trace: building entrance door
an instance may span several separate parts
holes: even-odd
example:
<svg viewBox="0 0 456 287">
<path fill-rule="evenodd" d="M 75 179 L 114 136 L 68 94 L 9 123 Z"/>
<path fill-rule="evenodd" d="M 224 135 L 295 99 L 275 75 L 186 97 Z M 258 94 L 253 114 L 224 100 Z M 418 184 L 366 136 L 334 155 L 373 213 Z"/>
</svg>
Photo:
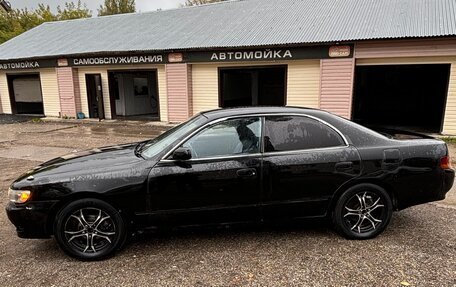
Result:
<svg viewBox="0 0 456 287">
<path fill-rule="evenodd" d="M 109 73 L 111 103 L 113 103 L 115 109 L 112 109 L 116 117 L 120 117 L 152 119 L 159 119 L 158 86 L 157 71 L 138 71 L 114 71 Z"/>
<path fill-rule="evenodd" d="M 86 74 L 86 84 L 88 101 L 89 111 L 89 118 L 99 118 L 100 120 L 105 118 L 104 111 L 103 94 L 102 85 L 101 74 Z"/>
</svg>

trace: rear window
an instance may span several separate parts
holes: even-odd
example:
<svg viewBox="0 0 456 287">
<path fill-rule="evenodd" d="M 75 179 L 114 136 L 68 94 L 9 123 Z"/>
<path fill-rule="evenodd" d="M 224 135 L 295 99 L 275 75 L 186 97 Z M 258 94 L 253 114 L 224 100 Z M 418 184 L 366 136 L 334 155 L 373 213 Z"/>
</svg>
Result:
<svg viewBox="0 0 456 287">
<path fill-rule="evenodd" d="M 273 152 L 290 151 L 323 148 L 343 146 L 345 145 L 343 138 L 333 129 L 317 120 L 306 117 L 292 116 L 276 116 L 272 117 L 266 117 L 265 128 L 265 136 L 264 140 L 265 152 Z"/>
</svg>

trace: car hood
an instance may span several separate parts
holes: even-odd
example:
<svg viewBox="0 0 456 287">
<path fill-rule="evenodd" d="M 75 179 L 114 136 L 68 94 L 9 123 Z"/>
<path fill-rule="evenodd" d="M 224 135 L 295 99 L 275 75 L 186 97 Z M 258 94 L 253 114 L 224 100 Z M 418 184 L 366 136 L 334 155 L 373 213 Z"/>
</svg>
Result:
<svg viewBox="0 0 456 287">
<path fill-rule="evenodd" d="M 40 165 L 24 174 L 13 183 L 13 188 L 19 188 L 32 185 L 40 185 L 61 182 L 73 182 L 105 179 L 118 179 L 124 177 L 131 177 L 133 172 L 137 173 L 144 168 L 138 168 L 138 165 L 146 165 L 153 166 L 154 164 L 135 154 L 135 149 L 138 143 L 130 144 L 100 148 L 70 154 L 53 159 Z M 134 176 L 142 176 L 138 174 L 137 174 Z"/>
</svg>

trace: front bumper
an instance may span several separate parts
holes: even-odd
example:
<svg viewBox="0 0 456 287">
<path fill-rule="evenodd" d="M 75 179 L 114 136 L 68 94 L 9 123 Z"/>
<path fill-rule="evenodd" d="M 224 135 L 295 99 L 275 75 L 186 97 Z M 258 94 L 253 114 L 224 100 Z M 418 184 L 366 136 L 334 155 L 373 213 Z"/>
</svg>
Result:
<svg viewBox="0 0 456 287">
<path fill-rule="evenodd" d="M 52 230 L 49 230 L 48 225 L 49 215 L 53 207 L 58 201 L 47 201 L 45 202 L 32 202 L 22 205 L 18 205 L 10 201 L 6 207 L 6 212 L 9 219 L 15 226 L 18 236 L 22 238 L 49 238 L 52 234 Z"/>
</svg>

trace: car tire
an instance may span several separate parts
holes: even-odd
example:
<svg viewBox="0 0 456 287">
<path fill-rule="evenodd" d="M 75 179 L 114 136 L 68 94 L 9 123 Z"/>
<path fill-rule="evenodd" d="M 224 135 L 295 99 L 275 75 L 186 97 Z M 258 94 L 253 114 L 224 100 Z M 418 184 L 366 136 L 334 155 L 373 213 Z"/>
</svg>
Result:
<svg viewBox="0 0 456 287">
<path fill-rule="evenodd" d="M 91 261 L 104 259 L 112 255 L 123 246 L 127 238 L 127 229 L 126 222 L 119 212 L 109 204 L 101 200 L 95 199 L 82 199 L 70 203 L 62 208 L 56 216 L 54 224 L 54 236 L 60 247 L 65 253 L 72 257 L 85 261 Z"/>
<path fill-rule="evenodd" d="M 393 208 L 391 199 L 388 193 L 382 188 L 376 185 L 370 184 L 361 184 L 350 188 L 343 193 L 339 198 L 335 206 L 332 218 L 335 229 L 342 235 L 349 239 L 355 239 L 360 240 L 373 238 L 383 232 L 390 222 Z"/>
</svg>

